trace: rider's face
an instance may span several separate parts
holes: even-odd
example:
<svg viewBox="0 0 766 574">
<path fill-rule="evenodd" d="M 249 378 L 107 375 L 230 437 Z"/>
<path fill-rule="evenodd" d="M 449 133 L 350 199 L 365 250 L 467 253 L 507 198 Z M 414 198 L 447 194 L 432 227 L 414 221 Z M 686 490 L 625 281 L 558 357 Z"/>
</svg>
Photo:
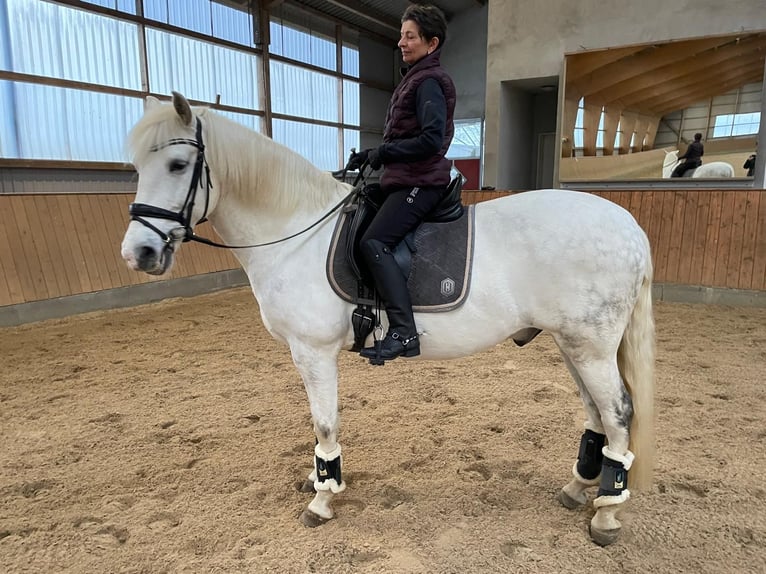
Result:
<svg viewBox="0 0 766 574">
<path fill-rule="evenodd" d="M 408 20 L 402 23 L 400 40 L 398 46 L 402 53 L 402 60 L 409 65 L 413 65 L 425 56 L 435 50 L 438 45 L 439 40 L 435 37 L 428 41 L 421 35 L 419 26 L 412 20 Z"/>
</svg>

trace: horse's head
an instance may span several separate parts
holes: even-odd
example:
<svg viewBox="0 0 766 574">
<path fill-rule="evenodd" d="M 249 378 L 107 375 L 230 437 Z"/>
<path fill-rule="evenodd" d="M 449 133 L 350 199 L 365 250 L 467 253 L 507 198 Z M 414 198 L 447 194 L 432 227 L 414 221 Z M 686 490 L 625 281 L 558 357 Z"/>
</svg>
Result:
<svg viewBox="0 0 766 574">
<path fill-rule="evenodd" d="M 182 94 L 173 92 L 172 105 L 162 104 L 151 96 L 147 98 L 144 115 L 130 133 L 128 142 L 133 156 L 133 162 L 139 176 L 135 201 L 130 208 L 131 220 L 122 243 L 122 256 L 131 268 L 156 275 L 163 274 L 171 268 L 175 251 L 182 242 L 190 237 L 196 224 L 200 222 L 215 205 L 216 197 L 210 183 L 204 152 L 201 122 Z"/>
</svg>

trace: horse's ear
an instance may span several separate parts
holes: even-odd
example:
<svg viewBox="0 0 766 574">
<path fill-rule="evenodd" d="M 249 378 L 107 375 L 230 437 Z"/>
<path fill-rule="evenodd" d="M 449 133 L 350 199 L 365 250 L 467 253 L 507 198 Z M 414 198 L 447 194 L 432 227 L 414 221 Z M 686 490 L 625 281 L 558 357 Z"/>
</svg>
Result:
<svg viewBox="0 0 766 574">
<path fill-rule="evenodd" d="M 150 95 L 145 98 L 144 108 L 145 112 L 161 104 L 161 102 L 155 97 Z"/>
<path fill-rule="evenodd" d="M 190 105 L 184 96 L 178 92 L 172 91 L 172 101 L 174 108 L 181 119 L 186 125 L 192 125 L 193 116 Z"/>
</svg>

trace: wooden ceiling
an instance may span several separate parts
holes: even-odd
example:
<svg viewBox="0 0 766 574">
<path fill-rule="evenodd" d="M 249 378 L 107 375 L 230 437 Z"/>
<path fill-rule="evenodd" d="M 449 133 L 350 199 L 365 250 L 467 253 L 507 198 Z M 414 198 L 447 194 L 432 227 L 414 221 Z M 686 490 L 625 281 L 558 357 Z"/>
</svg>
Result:
<svg viewBox="0 0 766 574">
<path fill-rule="evenodd" d="M 647 46 L 622 47 L 566 56 L 566 98 L 571 101 L 584 97 L 588 105 L 606 107 L 655 117 L 688 107 L 698 102 L 743 86 L 763 80 L 766 51 L 766 32 L 762 32 L 671 42 Z"/>
</svg>

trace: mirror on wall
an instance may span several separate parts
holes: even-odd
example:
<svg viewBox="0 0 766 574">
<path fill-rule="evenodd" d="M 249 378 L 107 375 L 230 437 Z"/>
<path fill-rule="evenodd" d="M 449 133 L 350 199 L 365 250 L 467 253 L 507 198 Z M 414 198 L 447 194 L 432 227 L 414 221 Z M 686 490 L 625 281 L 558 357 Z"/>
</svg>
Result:
<svg viewBox="0 0 766 574">
<path fill-rule="evenodd" d="M 697 133 L 702 134 L 701 142 L 704 148 L 701 167 L 694 172 L 686 171 L 684 177 L 747 177 L 746 160 L 756 151 L 763 101 L 764 57 L 766 53 L 766 31 L 614 48 L 566 55 L 564 84 L 564 106 L 562 115 L 560 181 L 660 179 L 669 177 Z"/>
</svg>

